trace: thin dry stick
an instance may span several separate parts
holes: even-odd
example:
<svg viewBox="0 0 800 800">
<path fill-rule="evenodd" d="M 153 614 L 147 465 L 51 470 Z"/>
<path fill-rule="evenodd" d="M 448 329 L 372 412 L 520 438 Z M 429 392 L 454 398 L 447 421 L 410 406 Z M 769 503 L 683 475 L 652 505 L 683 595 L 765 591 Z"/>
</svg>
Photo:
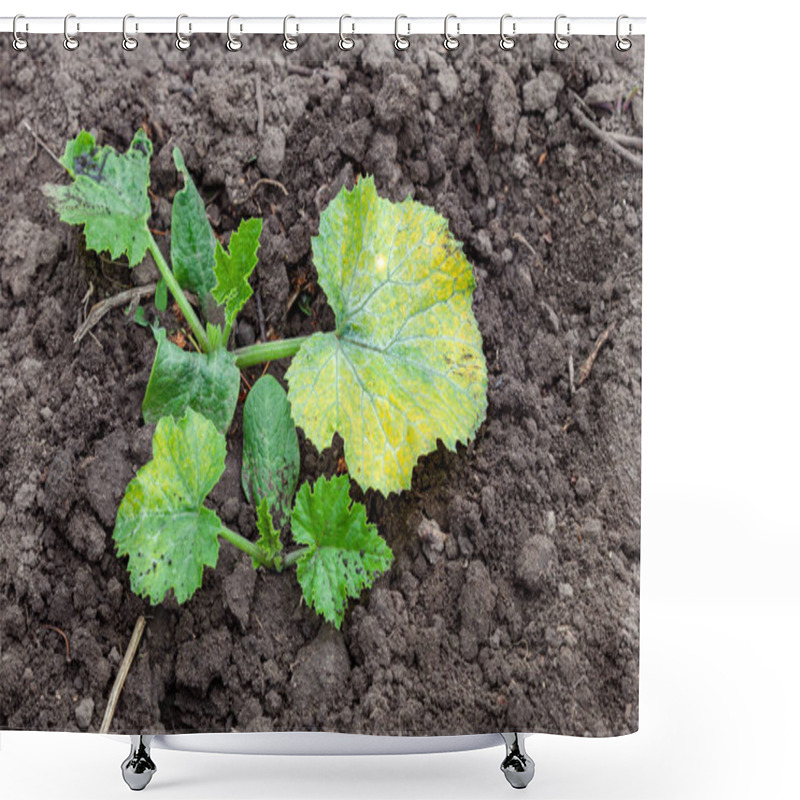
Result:
<svg viewBox="0 0 800 800">
<path fill-rule="evenodd" d="M 288 191 L 284 185 L 279 181 L 268 178 L 261 178 L 253 184 L 247 197 L 241 200 L 234 201 L 232 205 L 242 205 L 252 198 L 257 188 L 258 188 L 262 185 L 269 185 L 277 187 L 281 189 L 286 197 L 288 195 Z"/>
<path fill-rule="evenodd" d="M 626 146 L 634 147 L 640 150 L 643 150 L 643 137 L 635 136 L 614 132 L 609 132 L 609 136 L 611 137 L 621 145 Z"/>
<path fill-rule="evenodd" d="M 257 70 L 255 73 L 255 95 L 257 110 L 257 134 L 259 142 L 261 142 L 263 135 L 264 110 L 261 85 L 261 78 L 260 74 Z"/>
<path fill-rule="evenodd" d="M 144 630 L 146 622 L 143 616 L 139 615 L 127 649 L 111 691 L 100 729 L 101 735 L 109 732 L 114 713 L 126 679 L 134 658 Z"/>
<path fill-rule="evenodd" d="M 593 350 L 580 367 L 579 372 L 577 385 L 581 386 L 588 378 L 594 363 L 602 346 L 608 339 L 610 335 L 616 327 L 616 322 L 612 322 L 600 335 L 596 341 Z"/>
<path fill-rule="evenodd" d="M 83 323 L 74 334 L 73 342 L 78 343 L 92 328 L 96 326 L 105 315 L 114 308 L 139 300 L 143 297 L 154 294 L 157 284 L 152 283 L 130 289 L 103 300 L 94 305 Z"/>
<path fill-rule="evenodd" d="M 641 157 L 629 151 L 612 138 L 609 134 L 602 130 L 584 115 L 577 106 L 572 106 L 571 112 L 576 121 L 593 134 L 598 139 L 639 169 L 644 165 Z"/>
<path fill-rule="evenodd" d="M 33 129 L 27 120 L 23 120 L 22 124 L 30 133 L 34 139 L 50 156 L 59 166 L 65 169 L 57 156 L 44 142 Z"/>
<path fill-rule="evenodd" d="M 69 641 L 64 631 L 57 627 L 49 624 L 43 624 L 42 627 L 46 629 L 51 630 L 59 634 L 63 639 L 65 643 L 66 647 L 66 662 L 67 664 L 71 663 L 70 648 Z"/>
<path fill-rule="evenodd" d="M 534 257 L 534 258 L 538 260 L 538 257 L 534 248 L 523 235 L 516 231 L 512 236 L 512 240 L 519 242 L 528 248 Z"/>
</svg>

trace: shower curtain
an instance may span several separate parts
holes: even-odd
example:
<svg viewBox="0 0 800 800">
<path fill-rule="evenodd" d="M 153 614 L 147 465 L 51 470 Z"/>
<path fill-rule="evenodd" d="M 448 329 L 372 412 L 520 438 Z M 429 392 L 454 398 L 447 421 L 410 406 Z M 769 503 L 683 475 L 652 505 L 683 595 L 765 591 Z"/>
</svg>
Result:
<svg viewBox="0 0 800 800">
<path fill-rule="evenodd" d="M 287 52 L 280 37 L 251 36 L 233 53 L 218 36 L 196 35 L 182 52 L 168 36 L 146 36 L 127 52 L 116 35 L 86 34 L 73 52 L 56 37 L 36 37 L 23 53 L 0 41 L 0 402 L 0 729 L 141 732 L 307 731 L 430 736 L 518 730 L 584 736 L 621 735 L 638 727 L 643 39 L 621 53 L 611 37 L 576 36 L 562 52 L 545 36 L 518 37 L 512 49 L 500 49 L 496 37 L 460 37 L 458 49 L 444 49 L 441 37 L 413 36 L 403 51 L 387 36 L 358 36 L 346 51 L 335 36 L 308 35 Z"/>
</svg>

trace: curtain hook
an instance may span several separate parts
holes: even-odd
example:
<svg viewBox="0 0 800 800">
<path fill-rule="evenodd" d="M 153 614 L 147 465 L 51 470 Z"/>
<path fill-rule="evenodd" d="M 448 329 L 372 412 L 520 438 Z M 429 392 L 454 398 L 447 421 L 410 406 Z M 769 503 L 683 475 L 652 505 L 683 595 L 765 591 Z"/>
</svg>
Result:
<svg viewBox="0 0 800 800">
<path fill-rule="evenodd" d="M 239 17 L 235 15 L 228 16 L 227 27 L 227 41 L 226 46 L 229 51 L 234 52 L 240 51 L 243 45 L 242 40 L 232 34 L 231 25 L 233 20 L 239 19 Z M 243 27 L 240 24 L 240 33 Z"/>
<path fill-rule="evenodd" d="M 63 45 L 66 50 L 73 51 L 77 49 L 79 45 L 78 39 L 70 35 L 68 28 L 70 18 L 73 19 L 77 16 L 74 14 L 67 14 L 64 19 L 64 38 Z M 76 23 L 76 31 L 80 31 L 79 23 Z"/>
<path fill-rule="evenodd" d="M 129 19 L 135 19 L 134 15 L 130 14 L 126 14 L 123 18 L 122 27 L 122 47 L 127 51 L 135 50 L 138 46 L 138 42 L 137 38 L 129 36 L 127 29 L 127 24 Z M 135 30 L 138 31 L 138 23 L 135 23 Z"/>
<path fill-rule="evenodd" d="M 23 15 L 19 14 L 13 17 L 12 35 L 13 33 L 12 45 L 15 50 L 19 52 L 26 50 L 29 43 L 27 39 L 21 36 L 18 30 L 18 21 L 27 18 Z M 28 24 L 25 22 L 25 30 L 28 31 Z"/>
<path fill-rule="evenodd" d="M 284 39 L 282 46 L 288 52 L 296 50 L 298 46 L 297 40 L 288 34 L 288 24 L 290 20 L 295 20 L 296 18 L 291 15 L 287 15 L 284 19 L 283 29 Z M 299 26 L 296 24 L 296 32 L 299 32 Z"/>
<path fill-rule="evenodd" d="M 563 51 L 567 49 L 570 43 L 568 39 L 563 36 L 559 33 L 559 20 L 568 18 L 566 14 L 560 14 L 555 17 L 554 30 L 555 35 L 554 44 L 554 48 L 558 51 Z M 570 22 L 567 22 L 567 36 L 570 36 Z"/>
<path fill-rule="evenodd" d="M 180 26 L 182 19 L 188 18 L 188 14 L 179 14 L 176 19 L 176 40 L 175 45 L 178 50 L 183 51 L 187 50 L 190 47 L 191 43 L 190 39 L 185 36 L 181 33 Z M 191 33 L 191 23 L 189 23 L 189 30 Z"/>
<path fill-rule="evenodd" d="M 501 49 L 507 51 L 511 49 L 515 46 L 515 40 L 513 37 L 516 33 L 516 23 L 512 21 L 512 35 L 510 36 L 504 32 L 504 24 L 506 19 L 512 18 L 512 14 L 505 14 L 501 16 L 500 23 L 500 41 L 499 45 Z"/>
<path fill-rule="evenodd" d="M 631 39 L 621 35 L 621 21 L 629 19 L 626 15 L 621 15 L 617 18 L 616 29 L 616 34 L 617 40 L 615 44 L 616 49 L 621 52 L 626 52 L 632 47 L 632 43 Z M 628 35 L 632 34 L 632 27 L 631 23 L 628 23 Z"/>
<path fill-rule="evenodd" d="M 456 21 L 456 36 L 451 36 L 448 30 L 448 26 L 450 19 L 457 19 L 457 14 L 449 14 L 445 16 L 444 25 L 444 38 L 443 45 L 448 51 L 452 51 L 458 48 L 460 43 L 457 37 L 460 33 L 460 22 Z"/>
<path fill-rule="evenodd" d="M 348 19 L 352 20 L 352 16 L 345 14 L 340 17 L 339 24 L 339 48 L 344 51 L 352 49 L 355 43 L 353 39 L 349 37 L 345 37 L 343 33 L 343 25 L 345 20 Z M 354 32 L 355 28 L 354 23 L 351 23 L 351 32 Z"/>
<path fill-rule="evenodd" d="M 408 49 L 410 42 L 408 37 L 410 34 L 410 23 L 407 23 L 407 34 L 402 36 L 399 32 L 399 23 L 401 19 L 409 19 L 406 15 L 402 14 L 395 17 L 395 40 L 394 45 L 396 50 L 401 51 Z"/>
</svg>

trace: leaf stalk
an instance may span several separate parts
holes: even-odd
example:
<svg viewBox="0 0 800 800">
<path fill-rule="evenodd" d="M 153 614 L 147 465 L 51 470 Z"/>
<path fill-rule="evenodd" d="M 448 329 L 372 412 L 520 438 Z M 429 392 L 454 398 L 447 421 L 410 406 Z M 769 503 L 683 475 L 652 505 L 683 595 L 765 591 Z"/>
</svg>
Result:
<svg viewBox="0 0 800 800">
<path fill-rule="evenodd" d="M 160 250 L 152 234 L 148 229 L 149 242 L 148 248 L 158 268 L 165 283 L 173 296 L 203 351 L 208 352 L 208 340 L 204 329 L 192 307 Z"/>
<path fill-rule="evenodd" d="M 255 344 L 234 350 L 233 353 L 236 359 L 236 364 L 240 369 L 275 360 L 295 355 L 309 336 L 302 336 Z"/>
</svg>

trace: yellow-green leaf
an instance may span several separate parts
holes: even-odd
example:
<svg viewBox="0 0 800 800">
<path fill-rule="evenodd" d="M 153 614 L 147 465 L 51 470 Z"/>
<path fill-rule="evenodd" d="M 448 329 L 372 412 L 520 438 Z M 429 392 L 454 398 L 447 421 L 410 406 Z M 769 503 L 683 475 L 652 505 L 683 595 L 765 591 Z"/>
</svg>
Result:
<svg viewBox="0 0 800 800">
<path fill-rule="evenodd" d="M 204 566 L 216 567 L 219 547 L 218 537 L 224 528 L 217 515 L 202 504 L 224 471 L 226 450 L 225 438 L 209 420 L 189 409 L 180 421 L 168 416 L 159 420 L 153 439 L 153 459 L 142 467 L 128 486 L 118 512 L 113 536 L 118 555 L 127 556 L 132 590 L 143 597 L 149 597 L 152 604 L 159 604 L 171 588 L 179 604 L 185 601 L 201 586 Z"/>
<path fill-rule="evenodd" d="M 450 234 L 447 221 L 433 209 L 410 199 L 396 204 L 378 196 L 372 177 L 360 179 L 353 191 L 341 190 L 321 216 L 318 236 L 312 239 L 314 263 L 336 321 L 336 332 L 314 334 L 299 350 L 286 374 L 294 420 L 320 450 L 328 446 L 337 431 L 343 438 L 349 473 L 363 487 L 375 488 L 385 495 L 410 487 L 412 471 L 419 457 L 436 449 L 438 439 L 451 451 L 458 442 L 468 442 L 485 417 L 487 377 L 480 333 L 472 310 L 473 274 L 459 242 Z"/>
</svg>

